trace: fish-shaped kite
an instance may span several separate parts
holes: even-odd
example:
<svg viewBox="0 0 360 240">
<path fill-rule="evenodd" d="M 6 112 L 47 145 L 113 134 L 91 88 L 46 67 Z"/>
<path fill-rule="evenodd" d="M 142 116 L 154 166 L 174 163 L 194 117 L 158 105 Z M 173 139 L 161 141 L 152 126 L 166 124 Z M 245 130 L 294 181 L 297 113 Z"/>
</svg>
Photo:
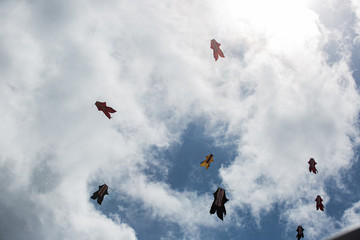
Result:
<svg viewBox="0 0 360 240">
<path fill-rule="evenodd" d="M 308 160 L 309 166 L 309 172 L 313 172 L 315 175 L 317 172 L 317 170 L 315 166 L 317 164 L 314 159 L 315 158 L 310 158 L 309 162 Z"/>
<path fill-rule="evenodd" d="M 205 160 L 202 162 L 201 162 L 200 166 L 205 166 L 206 169 L 208 169 L 210 165 L 210 163 L 214 161 L 213 158 L 213 154 L 210 154 L 206 156 L 206 160 Z"/>
<path fill-rule="evenodd" d="M 111 119 L 111 117 L 110 113 L 114 113 L 117 111 L 112 108 L 107 106 L 106 107 L 106 102 L 101 102 L 97 101 L 95 104 L 97 108 L 99 111 L 103 111 L 104 114 L 110 119 Z"/>
<path fill-rule="evenodd" d="M 108 195 L 108 186 L 106 184 L 102 184 L 104 185 L 99 186 L 99 190 L 93 193 L 94 194 L 90 197 L 95 200 L 96 198 L 98 203 L 100 206 L 102 202 L 105 195 Z"/>
<path fill-rule="evenodd" d="M 298 226 L 296 231 L 298 232 L 297 236 L 296 236 L 298 240 L 301 240 L 299 239 L 304 238 L 304 233 L 303 232 L 304 230 L 302 226 L 300 226 L 302 225 Z"/>
<path fill-rule="evenodd" d="M 221 43 L 220 45 L 215 39 L 213 39 L 211 40 L 211 44 L 210 48 L 213 49 L 213 53 L 215 60 L 216 61 L 217 61 L 219 56 L 223 58 L 225 57 L 221 49 L 220 48 Z"/>
<path fill-rule="evenodd" d="M 321 195 L 317 195 L 316 200 L 315 198 L 316 204 L 316 208 L 317 210 L 321 209 L 319 210 L 324 211 L 324 207 L 322 203 L 323 199 L 319 196 Z"/>
<path fill-rule="evenodd" d="M 227 197 L 226 199 L 225 190 L 221 188 L 218 188 L 216 192 L 214 194 L 214 200 L 211 207 L 210 212 L 210 214 L 214 214 L 216 212 L 219 219 L 223 220 L 223 215 L 226 215 L 226 210 L 224 204 L 228 201 Z"/>
</svg>

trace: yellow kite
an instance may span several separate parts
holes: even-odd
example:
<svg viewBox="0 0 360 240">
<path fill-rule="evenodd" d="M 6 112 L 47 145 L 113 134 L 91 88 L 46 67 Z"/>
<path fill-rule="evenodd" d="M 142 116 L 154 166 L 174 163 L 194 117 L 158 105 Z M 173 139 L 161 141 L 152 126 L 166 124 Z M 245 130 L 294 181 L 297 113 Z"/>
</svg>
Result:
<svg viewBox="0 0 360 240">
<path fill-rule="evenodd" d="M 210 164 L 210 163 L 214 161 L 213 158 L 213 154 L 210 154 L 206 156 L 206 160 L 205 160 L 202 162 L 201 162 L 200 166 L 205 166 L 207 170 L 209 168 Z"/>
</svg>

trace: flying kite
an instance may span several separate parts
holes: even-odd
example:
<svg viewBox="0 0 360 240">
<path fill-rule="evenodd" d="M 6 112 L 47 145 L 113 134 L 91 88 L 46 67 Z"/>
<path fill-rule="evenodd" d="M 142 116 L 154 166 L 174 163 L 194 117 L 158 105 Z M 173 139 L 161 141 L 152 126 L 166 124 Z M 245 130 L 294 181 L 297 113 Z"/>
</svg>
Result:
<svg viewBox="0 0 360 240">
<path fill-rule="evenodd" d="M 213 158 L 213 154 L 210 154 L 206 156 L 206 160 L 205 160 L 202 162 L 201 162 L 200 166 L 205 166 L 206 169 L 208 169 L 210 165 L 210 163 L 214 161 Z"/>
<path fill-rule="evenodd" d="M 224 204 L 228 201 L 227 197 L 226 199 L 225 190 L 221 188 L 218 188 L 216 192 L 214 194 L 214 200 L 211 207 L 210 212 L 210 214 L 214 214 L 216 212 L 218 217 L 222 220 L 223 220 L 223 214 L 227 215 L 226 214 L 226 210 Z"/>
<path fill-rule="evenodd" d="M 304 233 L 303 232 L 304 230 L 302 226 L 300 226 L 302 225 L 298 226 L 296 231 L 298 232 L 297 236 L 296 236 L 298 240 L 301 240 L 299 239 L 304 238 Z"/>
<path fill-rule="evenodd" d="M 95 200 L 96 198 L 98 203 L 100 206 L 102 202 L 105 195 L 108 195 L 108 186 L 106 184 L 102 184 L 104 185 L 99 186 L 99 190 L 93 193 L 94 194 L 90 197 Z"/>
<path fill-rule="evenodd" d="M 224 58 L 224 55 L 221 49 L 220 50 L 220 45 L 222 44 L 220 44 L 214 39 L 211 40 L 211 44 L 210 48 L 213 49 L 213 54 L 216 62 L 218 59 L 218 57 L 219 55 Z"/>
<path fill-rule="evenodd" d="M 309 172 L 311 172 L 311 171 L 315 174 L 318 172 L 315 166 L 317 164 L 313 158 L 310 158 L 309 163 L 308 161 L 309 165 Z"/>
<path fill-rule="evenodd" d="M 110 113 L 114 113 L 117 111 L 112 108 L 107 106 L 106 107 L 106 102 L 101 102 L 97 101 L 95 104 L 97 108 L 99 111 L 103 111 L 104 114 L 110 119 L 111 119 L 111 117 Z"/>
<path fill-rule="evenodd" d="M 319 210 L 319 207 L 321 211 L 324 211 L 324 207 L 322 203 L 323 199 L 319 196 L 321 195 L 317 195 L 316 200 L 315 198 L 316 204 L 316 209 Z"/>
</svg>

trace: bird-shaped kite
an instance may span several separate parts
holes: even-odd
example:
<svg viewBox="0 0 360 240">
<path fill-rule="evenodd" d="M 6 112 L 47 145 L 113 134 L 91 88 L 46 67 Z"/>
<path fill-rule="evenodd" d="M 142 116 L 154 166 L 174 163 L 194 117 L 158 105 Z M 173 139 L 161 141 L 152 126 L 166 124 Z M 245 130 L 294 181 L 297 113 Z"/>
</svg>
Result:
<svg viewBox="0 0 360 240">
<path fill-rule="evenodd" d="M 106 107 L 106 102 L 101 102 L 97 101 L 95 104 L 97 108 L 99 111 L 103 111 L 104 114 L 110 119 L 111 119 L 111 117 L 110 113 L 114 113 L 117 111 L 112 108 L 107 106 Z"/>
<path fill-rule="evenodd" d="M 216 192 L 214 194 L 214 200 L 211 207 L 210 212 L 210 214 L 214 214 L 216 212 L 218 217 L 222 220 L 223 220 L 223 215 L 225 214 L 226 216 L 226 210 L 224 204 L 228 201 L 227 197 L 226 199 L 225 190 L 221 188 L 218 188 Z"/>
<path fill-rule="evenodd" d="M 201 162 L 200 166 L 205 166 L 206 169 L 208 169 L 210 165 L 210 163 L 214 161 L 213 158 L 213 154 L 210 154 L 206 156 L 206 160 L 205 160 L 202 162 Z"/>
<path fill-rule="evenodd" d="M 309 172 L 313 172 L 315 175 L 317 172 L 317 170 L 315 166 L 317 164 L 314 159 L 315 158 L 310 158 L 309 162 L 308 160 L 309 166 Z"/>
<path fill-rule="evenodd" d="M 304 233 L 303 232 L 304 230 L 302 226 L 300 226 L 302 225 L 298 226 L 296 231 L 298 232 L 297 236 L 296 236 L 298 240 L 301 240 L 299 239 L 304 238 Z"/>
<path fill-rule="evenodd" d="M 316 204 L 316 208 L 317 210 L 321 209 L 319 210 L 324 211 L 324 207 L 322 203 L 323 199 L 319 196 L 321 195 L 317 195 L 316 200 L 315 198 Z"/>
<path fill-rule="evenodd" d="M 218 56 L 222 57 L 223 58 L 225 57 L 221 49 L 220 50 L 220 45 L 222 44 L 220 44 L 214 39 L 211 40 L 211 44 L 210 48 L 213 49 L 213 54 L 216 62 L 218 60 Z"/>
<path fill-rule="evenodd" d="M 99 190 L 93 193 L 94 194 L 90 197 L 95 200 L 96 198 L 98 203 L 100 206 L 102 202 L 105 195 L 108 195 L 108 186 L 106 184 L 102 184 L 104 185 L 99 186 Z"/>
</svg>

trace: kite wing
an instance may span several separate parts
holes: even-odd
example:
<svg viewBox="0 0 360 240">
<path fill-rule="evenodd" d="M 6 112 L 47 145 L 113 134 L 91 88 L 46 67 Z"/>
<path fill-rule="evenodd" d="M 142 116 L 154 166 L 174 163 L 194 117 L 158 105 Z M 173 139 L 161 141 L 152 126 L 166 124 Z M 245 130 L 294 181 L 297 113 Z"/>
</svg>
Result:
<svg viewBox="0 0 360 240">
<path fill-rule="evenodd" d="M 205 160 L 202 162 L 201 162 L 200 166 L 204 166 L 207 170 L 209 168 L 210 164 L 210 163 L 214 161 L 213 158 L 213 154 L 208 154 L 210 155 L 207 155 Z"/>
<path fill-rule="evenodd" d="M 215 41 L 217 40 L 213 39 L 211 40 L 211 44 L 210 48 L 213 49 L 213 54 L 216 62 L 218 59 L 219 54 L 221 58 L 222 56 L 224 59 L 224 55 L 221 49 L 220 50 L 220 45 L 222 45 L 217 42 Z"/>
</svg>

